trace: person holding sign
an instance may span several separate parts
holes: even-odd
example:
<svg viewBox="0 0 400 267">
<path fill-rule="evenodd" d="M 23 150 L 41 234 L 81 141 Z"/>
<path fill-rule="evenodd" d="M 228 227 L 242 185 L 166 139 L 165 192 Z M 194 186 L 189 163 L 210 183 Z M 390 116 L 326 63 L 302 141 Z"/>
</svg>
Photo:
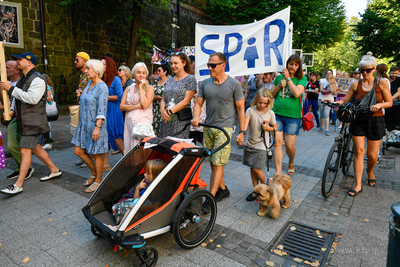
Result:
<svg viewBox="0 0 400 267">
<path fill-rule="evenodd" d="M 320 128 L 318 128 L 318 132 L 322 132 L 322 128 L 324 127 L 324 121 L 325 123 L 325 135 L 328 136 L 330 135 L 329 130 L 329 121 L 330 107 L 326 105 L 322 105 L 320 101 L 327 99 L 332 102 L 334 101 L 334 97 L 337 93 L 336 89 L 337 87 L 335 80 L 333 76 L 333 72 L 330 68 L 326 73 L 326 79 L 322 79 L 320 82 L 320 91 L 318 101 L 319 101 L 320 113 Z M 332 80 L 333 78 L 333 83 L 332 84 Z"/>
<path fill-rule="evenodd" d="M 276 77 L 271 88 L 271 93 L 275 99 L 274 107 L 273 110 L 276 115 L 277 130 L 275 138 L 275 144 L 274 155 L 275 159 L 276 173 L 282 174 L 283 144 L 283 134 L 285 134 L 285 143 L 286 153 L 289 158 L 289 163 L 288 174 L 293 175 L 295 171 L 294 163 L 295 153 L 296 152 L 295 145 L 296 137 L 299 133 L 299 129 L 301 120 L 301 96 L 307 84 L 307 79 L 302 70 L 302 59 L 297 55 L 295 54 L 290 56 L 286 63 L 286 67 L 282 72 L 283 74 Z"/>
<path fill-rule="evenodd" d="M 19 55 L 12 55 L 17 61 L 18 68 L 24 74 L 14 87 L 7 81 L 0 81 L 0 89 L 8 91 L 8 94 L 16 98 L 17 131 L 21 136 L 20 143 L 21 157 L 21 165 L 19 175 L 15 184 L 9 186 L 5 189 L 1 190 L 0 193 L 9 195 L 13 195 L 23 192 L 22 186 L 30 167 L 32 160 L 32 153 L 36 155 L 51 171 L 47 176 L 40 178 L 41 182 L 58 177 L 62 175 L 62 171 L 57 168 L 50 158 L 46 151 L 39 144 L 41 134 L 51 131 L 48 124 L 45 106 L 47 93 L 46 90 L 46 83 L 39 72 L 36 71 L 37 58 L 31 53 L 25 52 Z"/>
</svg>

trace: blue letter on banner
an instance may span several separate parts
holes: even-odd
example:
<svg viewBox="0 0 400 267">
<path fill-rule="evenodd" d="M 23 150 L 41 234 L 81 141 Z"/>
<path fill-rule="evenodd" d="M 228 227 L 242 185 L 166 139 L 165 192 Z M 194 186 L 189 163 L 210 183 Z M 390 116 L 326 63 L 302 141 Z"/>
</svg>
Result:
<svg viewBox="0 0 400 267">
<path fill-rule="evenodd" d="M 271 66 L 271 47 L 273 50 L 277 58 L 278 62 L 279 65 L 283 65 L 282 55 L 280 53 L 278 49 L 278 46 L 283 42 L 286 30 L 286 28 L 285 24 L 283 20 L 278 19 L 271 22 L 270 22 L 265 25 L 264 38 L 264 48 L 265 66 Z M 275 25 L 279 27 L 279 34 L 278 38 L 274 42 L 270 43 L 270 27 L 271 25 Z"/>
<path fill-rule="evenodd" d="M 219 39 L 219 35 L 217 34 L 209 34 L 211 35 L 207 35 L 202 38 L 200 43 L 201 49 L 204 53 L 210 55 L 216 52 L 216 51 L 208 49 L 205 48 L 205 43 L 209 40 L 217 40 Z M 208 69 L 202 69 L 204 70 L 199 70 L 200 77 L 201 76 L 205 76 L 210 74 Z"/>
<path fill-rule="evenodd" d="M 225 35 L 225 41 L 224 52 L 223 52 L 227 59 L 227 64 L 225 69 L 227 73 L 230 69 L 229 64 L 229 57 L 233 56 L 238 53 L 241 50 L 243 41 L 243 37 L 238 33 L 231 33 Z M 236 49 L 232 52 L 228 52 L 229 44 L 229 38 L 231 38 L 232 37 L 237 38 L 238 42 Z"/>
<path fill-rule="evenodd" d="M 219 39 L 219 35 L 217 34 L 209 34 L 211 35 L 206 35 L 202 38 L 200 43 L 201 49 L 204 53 L 210 55 L 216 52 L 217 51 L 206 49 L 204 45 L 208 40 L 213 40 L 211 39 L 217 40 Z"/>
</svg>

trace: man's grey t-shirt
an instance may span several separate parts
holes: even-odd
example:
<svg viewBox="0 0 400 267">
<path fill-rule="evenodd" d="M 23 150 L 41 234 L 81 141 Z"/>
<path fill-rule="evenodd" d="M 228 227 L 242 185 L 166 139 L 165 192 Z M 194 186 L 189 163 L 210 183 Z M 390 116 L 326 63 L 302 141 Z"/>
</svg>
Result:
<svg viewBox="0 0 400 267">
<path fill-rule="evenodd" d="M 205 123 L 215 125 L 222 127 L 228 127 L 233 128 L 234 124 L 235 116 L 235 102 L 244 98 L 240 82 L 229 76 L 222 84 L 215 84 L 213 78 L 209 78 L 202 81 L 198 94 L 199 97 L 203 98 L 207 102 L 206 109 L 206 116 Z"/>
</svg>

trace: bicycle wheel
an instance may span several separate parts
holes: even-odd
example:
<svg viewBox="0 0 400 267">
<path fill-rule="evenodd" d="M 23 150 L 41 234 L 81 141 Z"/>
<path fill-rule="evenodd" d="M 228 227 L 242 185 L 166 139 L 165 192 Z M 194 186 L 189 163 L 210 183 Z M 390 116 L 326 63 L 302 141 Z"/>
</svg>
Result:
<svg viewBox="0 0 400 267">
<path fill-rule="evenodd" d="M 354 145 L 352 140 L 352 136 L 353 135 L 349 134 L 348 135 L 345 147 L 342 158 L 343 158 L 342 163 L 342 173 L 347 176 L 348 176 L 350 170 L 353 163 L 354 155 L 355 151 L 354 150 Z"/>
<path fill-rule="evenodd" d="M 333 146 L 332 146 L 327 158 L 322 178 L 322 193 L 325 198 L 329 196 L 337 179 L 341 165 L 341 159 L 343 151 L 342 144 L 342 142 L 338 141 L 336 141 Z"/>
<path fill-rule="evenodd" d="M 191 249 L 201 244 L 207 237 L 210 233 L 215 223 L 217 212 L 217 206 L 214 197 L 209 191 L 203 190 L 198 190 L 188 195 L 179 206 L 173 225 L 173 231 L 174 237 L 179 246 L 186 249 Z M 202 204 L 209 201 L 210 207 L 210 212 L 206 213 L 202 212 Z"/>
</svg>

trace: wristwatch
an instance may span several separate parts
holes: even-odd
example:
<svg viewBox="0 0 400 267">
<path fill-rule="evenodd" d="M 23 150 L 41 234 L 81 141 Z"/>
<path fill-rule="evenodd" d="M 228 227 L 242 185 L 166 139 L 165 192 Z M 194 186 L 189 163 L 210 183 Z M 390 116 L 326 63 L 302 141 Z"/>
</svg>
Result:
<svg viewBox="0 0 400 267">
<path fill-rule="evenodd" d="M 170 110 L 172 109 L 168 109 L 168 111 L 170 114 L 171 115 L 174 113 Z"/>
<path fill-rule="evenodd" d="M 287 82 L 291 80 L 291 78 L 289 76 L 286 80 Z"/>
<path fill-rule="evenodd" d="M 238 132 L 240 133 L 238 134 L 243 133 L 245 136 L 246 132 L 247 131 L 242 130 Z"/>
<path fill-rule="evenodd" d="M 94 125 L 99 128 L 101 128 L 101 125 L 96 125 L 98 124 Z"/>
</svg>

